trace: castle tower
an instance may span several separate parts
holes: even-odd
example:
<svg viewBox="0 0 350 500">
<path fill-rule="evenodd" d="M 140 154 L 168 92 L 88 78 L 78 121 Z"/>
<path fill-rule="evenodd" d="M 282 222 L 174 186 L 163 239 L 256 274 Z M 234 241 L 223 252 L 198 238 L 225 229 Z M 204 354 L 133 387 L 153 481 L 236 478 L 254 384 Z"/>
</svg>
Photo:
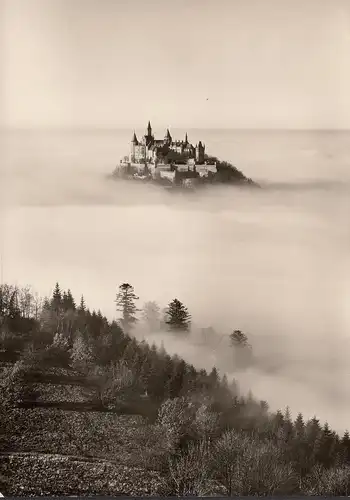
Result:
<svg viewBox="0 0 350 500">
<path fill-rule="evenodd" d="M 144 137 L 144 142 L 147 148 L 153 144 L 154 139 L 152 131 L 152 129 L 150 121 L 148 122 L 147 131 Z"/>
<path fill-rule="evenodd" d="M 169 130 L 168 128 L 164 138 L 164 142 L 168 144 L 171 144 L 172 140 L 172 138 L 170 134 Z"/>
<path fill-rule="evenodd" d="M 133 137 L 131 143 L 132 141 L 132 144 L 138 145 L 138 142 L 135 131 L 134 132 Z"/>
<path fill-rule="evenodd" d="M 134 130 L 134 132 L 130 146 L 130 155 L 129 160 L 132 164 L 135 160 L 135 150 L 137 145 L 138 147 L 139 143 Z"/>
<path fill-rule="evenodd" d="M 199 164 L 203 164 L 204 162 L 204 155 L 205 149 L 200 140 L 197 146 L 196 144 L 196 162 Z"/>
</svg>

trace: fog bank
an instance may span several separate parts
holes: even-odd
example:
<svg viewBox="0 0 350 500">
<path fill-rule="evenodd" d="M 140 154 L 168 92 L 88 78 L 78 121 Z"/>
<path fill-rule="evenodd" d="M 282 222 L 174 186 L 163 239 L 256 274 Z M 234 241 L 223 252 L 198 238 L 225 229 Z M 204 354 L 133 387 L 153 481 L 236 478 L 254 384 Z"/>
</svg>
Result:
<svg viewBox="0 0 350 500">
<path fill-rule="evenodd" d="M 256 136 L 245 137 L 233 135 L 220 141 L 215 133 L 206 132 L 211 153 L 236 162 L 246 175 L 262 182 L 264 189 L 257 191 L 217 188 L 194 195 L 170 195 L 158 187 L 108 181 L 106 176 L 113 168 L 126 143 L 115 141 L 114 136 L 66 137 L 49 142 L 36 138 L 18 137 L 2 147 L 1 182 L 1 250 L 3 262 L 3 280 L 21 285 L 32 284 L 41 294 L 49 294 L 57 280 L 77 297 L 83 292 L 89 306 L 99 308 L 110 317 L 115 316 L 114 303 L 116 288 L 123 280 L 132 283 L 142 302 L 154 299 L 163 307 L 176 296 L 187 305 L 196 324 L 204 327 L 211 325 L 227 336 L 234 327 L 245 331 L 258 355 L 271 370 L 258 369 L 239 375 L 241 384 L 275 407 L 289 405 L 294 410 L 317 415 L 339 429 L 346 427 L 350 416 L 350 404 L 347 400 L 348 371 L 346 356 L 349 336 L 350 314 L 346 312 L 350 295 L 349 274 L 349 177 L 343 140 L 326 137 L 327 151 L 324 142 L 308 137 L 284 139 Z M 220 365 L 220 355 L 164 338 L 170 350 L 197 364 Z M 236 155 L 229 153 L 233 143 Z"/>
</svg>

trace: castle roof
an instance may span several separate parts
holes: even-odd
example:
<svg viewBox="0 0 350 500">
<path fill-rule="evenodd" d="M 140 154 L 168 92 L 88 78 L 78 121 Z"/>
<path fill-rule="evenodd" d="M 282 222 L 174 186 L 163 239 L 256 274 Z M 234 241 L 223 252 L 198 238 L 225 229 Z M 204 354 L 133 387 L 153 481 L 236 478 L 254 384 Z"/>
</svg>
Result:
<svg viewBox="0 0 350 500">
<path fill-rule="evenodd" d="M 138 144 L 138 142 L 135 131 L 134 131 L 132 140 L 131 142 L 135 144 Z"/>
<path fill-rule="evenodd" d="M 150 135 L 148 136 L 152 135 L 152 129 L 150 121 L 148 122 L 147 131 L 147 135 Z"/>
</svg>

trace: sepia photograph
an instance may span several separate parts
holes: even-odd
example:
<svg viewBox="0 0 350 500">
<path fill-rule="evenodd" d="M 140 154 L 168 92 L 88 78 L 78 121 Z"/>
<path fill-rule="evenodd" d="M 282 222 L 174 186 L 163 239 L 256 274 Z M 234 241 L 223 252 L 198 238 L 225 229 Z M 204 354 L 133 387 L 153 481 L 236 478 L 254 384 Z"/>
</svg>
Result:
<svg viewBox="0 0 350 500">
<path fill-rule="evenodd" d="M 52 496 L 213 497 L 268 496 L 350 496 L 350 153 L 350 0 L 0 0 L 0 497 Z"/>
</svg>

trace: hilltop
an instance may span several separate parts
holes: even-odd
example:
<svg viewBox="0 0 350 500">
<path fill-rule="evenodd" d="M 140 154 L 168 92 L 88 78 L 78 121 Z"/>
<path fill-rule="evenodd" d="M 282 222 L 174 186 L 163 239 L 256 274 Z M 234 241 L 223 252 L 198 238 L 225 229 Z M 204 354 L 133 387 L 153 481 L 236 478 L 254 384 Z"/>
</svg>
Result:
<svg viewBox="0 0 350 500">
<path fill-rule="evenodd" d="M 153 182 L 169 188 L 197 188 L 204 185 L 219 183 L 240 186 L 259 187 L 234 166 L 213 156 L 207 155 L 205 144 L 200 141 L 195 145 L 190 142 L 186 132 L 184 140 L 174 140 L 168 128 L 163 139 L 156 139 L 149 121 L 146 133 L 139 141 L 134 131 L 130 145 L 130 153 L 122 159 L 113 172 L 113 177 L 148 182 Z"/>
</svg>

